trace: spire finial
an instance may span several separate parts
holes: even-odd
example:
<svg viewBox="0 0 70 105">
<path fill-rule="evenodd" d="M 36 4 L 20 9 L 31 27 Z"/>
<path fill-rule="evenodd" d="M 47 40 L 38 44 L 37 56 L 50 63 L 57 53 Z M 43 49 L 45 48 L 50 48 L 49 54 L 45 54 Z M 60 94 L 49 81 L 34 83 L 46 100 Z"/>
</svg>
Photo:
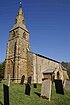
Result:
<svg viewBox="0 0 70 105">
<path fill-rule="evenodd" d="M 22 1 L 20 0 L 20 7 L 22 7 Z"/>
</svg>

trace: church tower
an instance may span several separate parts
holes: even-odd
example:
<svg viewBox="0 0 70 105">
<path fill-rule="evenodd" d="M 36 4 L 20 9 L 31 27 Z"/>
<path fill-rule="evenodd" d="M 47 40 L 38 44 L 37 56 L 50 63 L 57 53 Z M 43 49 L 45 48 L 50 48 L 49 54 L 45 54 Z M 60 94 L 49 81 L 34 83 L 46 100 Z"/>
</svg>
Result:
<svg viewBox="0 0 70 105">
<path fill-rule="evenodd" d="M 10 35 L 9 34 L 9 39 L 7 45 L 6 58 L 6 62 L 4 75 L 4 79 L 7 79 L 8 74 L 10 74 L 11 79 L 15 81 L 17 83 L 18 81 L 18 84 L 21 80 L 21 77 L 25 77 L 25 80 L 27 80 L 27 52 L 30 51 L 30 47 L 29 36 L 29 31 L 27 30 L 25 21 L 24 16 L 22 9 L 22 8 L 21 4 L 17 15 L 15 20 L 13 28 L 11 29 L 9 33 Z"/>
</svg>

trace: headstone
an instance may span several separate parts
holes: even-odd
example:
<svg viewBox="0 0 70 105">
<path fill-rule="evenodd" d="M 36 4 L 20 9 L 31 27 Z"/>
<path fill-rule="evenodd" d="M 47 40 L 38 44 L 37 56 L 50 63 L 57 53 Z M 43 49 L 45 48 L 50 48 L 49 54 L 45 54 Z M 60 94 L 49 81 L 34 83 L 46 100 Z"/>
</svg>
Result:
<svg viewBox="0 0 70 105">
<path fill-rule="evenodd" d="M 23 85 L 25 77 L 24 74 L 21 79 L 21 83 L 19 83 Z"/>
<path fill-rule="evenodd" d="M 56 92 L 57 94 L 61 94 L 64 95 L 63 84 L 62 85 L 62 80 L 55 80 L 55 84 Z"/>
<path fill-rule="evenodd" d="M 9 87 L 4 84 L 3 83 L 4 93 L 4 105 L 10 105 L 9 96 Z"/>
<path fill-rule="evenodd" d="M 26 84 L 25 93 L 26 95 L 30 95 L 30 85 L 28 84 Z"/>
<path fill-rule="evenodd" d="M 10 86 L 10 74 L 8 74 L 8 79 L 7 77 L 8 82 L 8 86 Z"/>
<path fill-rule="evenodd" d="M 48 99 L 49 99 L 50 102 L 51 94 L 51 81 L 49 80 L 43 80 L 42 82 L 41 93 L 41 97 Z"/>
<path fill-rule="evenodd" d="M 70 88 L 70 80 L 66 80 L 65 83 L 65 87 L 63 87 L 67 90 L 69 90 Z"/>
<path fill-rule="evenodd" d="M 34 87 L 35 88 L 37 88 L 37 84 L 35 82 Z"/>
</svg>

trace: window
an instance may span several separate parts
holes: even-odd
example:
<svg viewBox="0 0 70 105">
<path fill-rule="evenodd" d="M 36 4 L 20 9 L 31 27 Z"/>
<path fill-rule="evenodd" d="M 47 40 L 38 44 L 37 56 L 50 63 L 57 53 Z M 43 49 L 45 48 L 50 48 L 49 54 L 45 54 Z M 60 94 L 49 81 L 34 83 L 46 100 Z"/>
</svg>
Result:
<svg viewBox="0 0 70 105">
<path fill-rule="evenodd" d="M 26 33 L 24 31 L 23 36 L 26 40 Z"/>
<path fill-rule="evenodd" d="M 22 20 L 22 22 L 25 26 L 25 20 Z"/>
</svg>

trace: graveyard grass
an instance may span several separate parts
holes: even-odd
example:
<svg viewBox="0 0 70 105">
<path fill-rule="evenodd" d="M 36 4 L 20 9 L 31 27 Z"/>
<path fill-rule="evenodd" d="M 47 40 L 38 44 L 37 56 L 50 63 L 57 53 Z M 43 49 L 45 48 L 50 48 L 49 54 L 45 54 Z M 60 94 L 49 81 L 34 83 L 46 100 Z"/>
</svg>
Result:
<svg viewBox="0 0 70 105">
<path fill-rule="evenodd" d="M 53 86 L 52 88 L 52 92 L 51 101 L 50 102 L 46 99 L 44 99 L 40 97 L 41 89 L 41 85 L 39 84 L 38 83 L 37 88 L 34 88 L 32 84 L 31 87 L 31 91 L 30 96 L 29 96 L 25 94 L 25 84 L 23 85 L 11 83 L 10 88 L 10 105 L 70 105 L 70 90 L 64 90 L 64 95 L 56 94 L 55 88 Z M 0 105 L 4 105 L 3 96 L 3 84 L 6 84 L 4 81 L 0 83 Z"/>
</svg>

